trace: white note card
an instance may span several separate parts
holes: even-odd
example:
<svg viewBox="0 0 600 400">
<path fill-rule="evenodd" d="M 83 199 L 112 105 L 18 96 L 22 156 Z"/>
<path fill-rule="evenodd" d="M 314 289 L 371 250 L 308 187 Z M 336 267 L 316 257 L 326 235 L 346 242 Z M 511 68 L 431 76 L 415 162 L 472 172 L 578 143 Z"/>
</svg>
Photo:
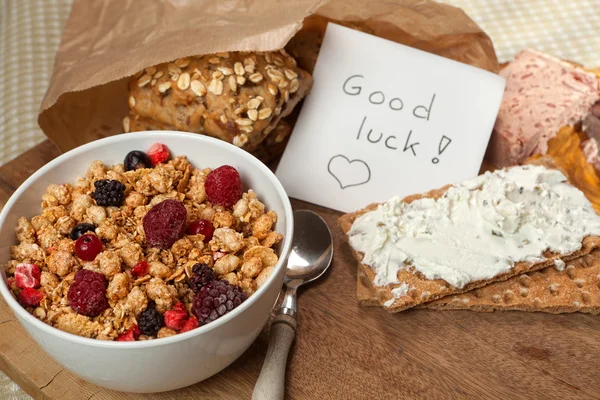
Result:
<svg viewBox="0 0 600 400">
<path fill-rule="evenodd" d="M 503 78 L 493 73 L 338 25 L 329 22 L 313 75 L 314 85 L 304 104 L 289 142 L 275 173 L 291 197 L 346 212 L 356 211 L 373 202 L 383 202 L 393 197 L 419 193 L 474 177 L 478 174 L 501 102 L 505 83 Z"/>
</svg>

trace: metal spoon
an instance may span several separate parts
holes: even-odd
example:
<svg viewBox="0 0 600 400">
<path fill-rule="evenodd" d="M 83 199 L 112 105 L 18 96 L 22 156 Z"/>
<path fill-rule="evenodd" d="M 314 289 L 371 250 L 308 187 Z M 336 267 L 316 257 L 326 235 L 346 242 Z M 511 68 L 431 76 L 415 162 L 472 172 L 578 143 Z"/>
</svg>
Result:
<svg viewBox="0 0 600 400">
<path fill-rule="evenodd" d="M 261 372 L 254 389 L 252 400 L 276 400 L 283 399 L 284 393 L 285 372 L 288 353 L 294 338 L 297 324 L 296 319 L 297 308 L 296 293 L 299 286 L 317 279 L 326 271 L 330 264 L 333 256 L 332 235 L 325 221 L 317 214 L 308 210 L 299 210 L 294 212 L 294 234 L 291 252 L 288 259 L 284 283 L 286 290 L 281 307 L 272 322 L 270 333 L 270 341 L 265 360 Z"/>
</svg>

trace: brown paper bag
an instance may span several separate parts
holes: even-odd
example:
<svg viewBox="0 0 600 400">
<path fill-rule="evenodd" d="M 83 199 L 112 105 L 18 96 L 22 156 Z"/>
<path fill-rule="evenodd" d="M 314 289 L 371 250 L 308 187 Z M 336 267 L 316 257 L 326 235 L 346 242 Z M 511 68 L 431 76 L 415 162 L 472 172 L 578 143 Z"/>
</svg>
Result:
<svg viewBox="0 0 600 400">
<path fill-rule="evenodd" d="M 428 0 L 330 0 L 297 0 L 284 2 L 271 0 L 153 0 L 107 0 L 101 1 L 75 0 L 57 56 L 48 90 L 42 102 L 38 121 L 43 131 L 64 151 L 99 138 L 123 132 L 121 120 L 128 113 L 126 79 L 146 67 L 186 56 L 228 51 L 264 51 L 285 48 L 298 59 L 299 66 L 312 71 L 326 23 L 331 21 L 378 36 L 495 72 L 498 66 L 492 43 L 488 36 L 460 9 Z"/>
</svg>

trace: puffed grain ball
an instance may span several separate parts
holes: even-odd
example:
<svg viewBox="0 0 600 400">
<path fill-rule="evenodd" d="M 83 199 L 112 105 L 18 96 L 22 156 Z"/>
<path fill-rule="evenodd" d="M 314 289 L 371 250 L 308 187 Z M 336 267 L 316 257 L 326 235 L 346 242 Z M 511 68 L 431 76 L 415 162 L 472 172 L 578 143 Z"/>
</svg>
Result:
<svg viewBox="0 0 600 400">
<path fill-rule="evenodd" d="M 48 292 L 50 292 L 54 289 L 59 285 L 59 279 L 54 273 L 46 271 L 42 271 L 41 273 L 40 282 L 41 286 L 47 289 Z"/>
<path fill-rule="evenodd" d="M 259 274 L 263 267 L 261 259 L 258 257 L 251 257 L 242 264 L 241 270 L 242 274 L 246 277 L 254 278 Z"/>
<path fill-rule="evenodd" d="M 148 270 L 150 275 L 157 278 L 161 278 L 165 279 L 171 275 L 171 269 L 166 265 L 161 262 L 157 261 L 154 261 L 149 263 L 149 270 Z"/>
<path fill-rule="evenodd" d="M 236 252 L 240 250 L 244 245 L 243 240 L 243 234 L 239 233 L 234 230 L 230 228 L 216 228 L 213 234 L 213 241 L 219 245 L 221 251 L 226 252 Z"/>
<path fill-rule="evenodd" d="M 60 233 L 63 235 L 68 235 L 71 231 L 77 224 L 76 220 L 70 216 L 61 216 L 56 222 L 54 226 L 58 231 Z"/>
<path fill-rule="evenodd" d="M 274 267 L 266 267 L 268 268 L 264 268 L 258 276 L 255 281 L 258 288 L 260 288 L 267 280 L 270 275 L 274 269 Z"/>
<path fill-rule="evenodd" d="M 108 278 L 109 278 L 118 273 L 121 272 L 121 265 L 122 261 L 120 256 L 118 255 L 116 251 L 110 250 L 106 250 L 97 255 L 96 259 L 98 262 L 100 272 L 104 274 Z"/>
<path fill-rule="evenodd" d="M 48 226 L 42 230 L 38 234 L 38 241 L 42 248 L 45 249 L 55 246 L 59 243 L 62 237 L 61 233 L 57 229 L 52 226 Z"/>
<path fill-rule="evenodd" d="M 88 208 L 86 213 L 88 218 L 93 224 L 97 226 L 103 223 L 106 219 L 106 211 L 104 207 L 93 205 Z"/>
<path fill-rule="evenodd" d="M 165 327 L 161 327 L 163 328 L 160 328 L 157 334 L 157 338 L 163 338 L 173 336 L 177 334 L 178 333 L 174 330 L 170 328 Z"/>
<path fill-rule="evenodd" d="M 233 210 L 233 215 L 238 218 L 240 219 L 244 217 L 248 212 L 249 211 L 248 202 L 246 199 L 242 198 L 234 205 Z"/>
<path fill-rule="evenodd" d="M 235 222 L 235 218 L 231 213 L 227 212 L 217 212 L 213 217 L 212 222 L 217 224 L 218 227 L 224 227 L 229 228 L 234 225 Z"/>
<path fill-rule="evenodd" d="M 99 238 L 109 240 L 115 240 L 118 234 L 118 228 L 116 225 L 112 224 L 107 221 L 106 221 L 96 228 L 95 232 Z"/>
<path fill-rule="evenodd" d="M 129 276 L 125 273 L 116 273 L 110 281 L 106 292 L 109 299 L 115 301 L 124 297 L 128 295 Z"/>
<path fill-rule="evenodd" d="M 172 252 L 174 256 L 178 258 L 186 255 L 192 250 L 193 246 L 192 242 L 187 238 L 185 237 L 181 239 L 180 239 L 175 242 L 171 248 L 171 252 Z"/>
<path fill-rule="evenodd" d="M 50 271 L 62 277 L 70 273 L 76 264 L 76 260 L 70 253 L 63 250 L 55 250 L 47 259 L 47 266 Z"/>
<path fill-rule="evenodd" d="M 146 309 L 148 304 L 148 299 L 145 293 L 138 286 L 134 286 L 129 293 L 125 304 L 125 309 L 133 315 L 137 315 Z"/>
<path fill-rule="evenodd" d="M 86 173 L 86 177 L 92 181 L 104 179 L 106 176 L 106 168 L 102 161 L 96 160 L 94 160 L 90 165 Z"/>
<path fill-rule="evenodd" d="M 222 257 L 218 259 L 215 263 L 213 268 L 214 272 L 220 275 L 224 275 L 229 273 L 233 271 L 238 267 L 240 263 L 240 259 L 236 256 L 232 254 L 227 254 Z"/>
<path fill-rule="evenodd" d="M 40 215 L 36 216 L 35 216 L 31 219 L 31 223 L 36 232 L 40 232 L 43 229 L 47 227 L 52 225 L 52 223 L 49 219 L 44 216 Z"/>
<path fill-rule="evenodd" d="M 273 225 L 275 221 L 274 222 L 273 216 L 269 213 L 262 215 L 253 222 L 252 227 L 252 234 L 260 240 L 265 239 L 269 232 L 270 232 Z"/>
<path fill-rule="evenodd" d="M 46 194 L 53 196 L 57 200 L 58 204 L 63 205 L 69 204 L 71 201 L 71 196 L 68 187 L 65 185 L 50 184 L 46 189 Z"/>
<path fill-rule="evenodd" d="M 145 205 L 147 201 L 147 197 L 140 193 L 133 191 L 129 193 L 125 199 L 125 204 L 130 207 L 134 208 L 143 205 Z"/>
<path fill-rule="evenodd" d="M 142 260 L 143 256 L 143 252 L 141 246 L 137 243 L 129 242 L 119 250 L 119 254 L 126 266 L 131 268 L 135 266 L 138 262 Z"/>
<path fill-rule="evenodd" d="M 17 222 L 16 233 L 17 238 L 19 242 L 32 243 L 36 243 L 35 230 L 32 224 L 24 217 L 20 217 Z"/>
</svg>

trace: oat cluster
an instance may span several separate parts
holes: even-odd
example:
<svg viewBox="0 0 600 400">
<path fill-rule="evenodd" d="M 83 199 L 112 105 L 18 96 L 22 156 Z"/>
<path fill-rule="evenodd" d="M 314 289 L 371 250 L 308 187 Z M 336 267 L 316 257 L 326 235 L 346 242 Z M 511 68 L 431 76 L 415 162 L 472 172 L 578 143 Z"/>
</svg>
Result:
<svg viewBox="0 0 600 400">
<path fill-rule="evenodd" d="M 295 60 L 284 51 L 274 52 L 233 52 L 181 58 L 172 62 L 146 68 L 131 79 L 129 86 L 130 95 L 129 99 L 130 115 L 124 118 L 123 127 L 125 132 L 147 129 L 168 128 L 211 135 L 227 141 L 252 152 L 272 133 L 276 136 L 269 141 L 272 145 L 283 142 L 289 133 L 289 129 L 275 129 L 280 119 L 290 113 L 295 104 L 304 96 L 312 82 L 310 75 L 297 67 Z"/>
<path fill-rule="evenodd" d="M 50 184 L 42 197 L 42 213 L 30 219 L 22 217 L 17 222 L 16 233 L 19 244 L 11 248 L 11 259 L 6 269 L 12 294 L 35 316 L 44 322 L 64 331 L 91 338 L 114 340 L 123 335 L 134 338 L 140 314 L 148 308 L 155 308 L 161 315 L 170 310 L 181 311 L 182 304 L 190 317 L 194 294 L 188 284 L 194 265 L 204 264 L 211 268 L 216 279 L 222 279 L 240 288 L 245 296 L 251 296 L 266 280 L 279 260 L 273 246 L 282 240 L 282 235 L 272 231 L 278 215 L 273 211 L 267 211 L 255 192 L 249 189 L 231 208 L 211 204 L 207 199 L 204 183 L 211 169 L 195 169 L 183 155 L 155 167 L 126 171 L 122 164 L 109 167 L 98 161 L 93 161 L 84 177 L 71 184 Z M 212 239 L 207 241 L 202 234 L 184 235 L 166 250 L 147 246 L 142 220 L 150 208 L 168 199 L 176 199 L 184 204 L 189 222 L 202 219 L 210 221 L 215 228 Z M 68 293 L 77 272 L 82 269 L 93 271 L 106 277 L 108 307 L 99 316 L 91 317 L 76 312 L 69 304 Z M 85 261 L 78 257 L 74 240 L 70 236 L 73 229 L 82 222 L 95 226 L 94 234 L 102 241 L 102 251 L 91 261 Z M 93 197 L 94 183 L 100 180 L 117 180 L 125 186 L 122 206 L 99 206 Z M 138 340 L 166 337 L 178 332 L 167 324 L 153 336 L 141 334 Z M 20 285 L 29 285 L 37 288 L 24 290 Z M 182 68 L 186 61 L 179 61 L 177 68 Z M 41 299 L 30 295 L 37 290 Z M 41 271 L 39 279 L 34 276 L 37 271 Z M 181 80 L 182 72 L 173 82 Z"/>
</svg>

